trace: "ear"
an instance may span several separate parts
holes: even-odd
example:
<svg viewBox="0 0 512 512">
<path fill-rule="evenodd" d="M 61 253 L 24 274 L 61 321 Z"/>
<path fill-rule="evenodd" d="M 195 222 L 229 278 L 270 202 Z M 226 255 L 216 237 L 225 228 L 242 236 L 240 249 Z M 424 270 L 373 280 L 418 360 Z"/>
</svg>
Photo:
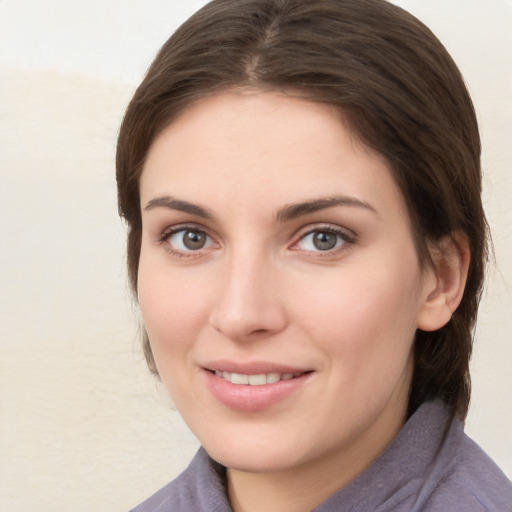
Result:
<svg viewBox="0 0 512 512">
<path fill-rule="evenodd" d="M 466 236 L 460 232 L 456 232 L 430 247 L 431 263 L 425 272 L 424 293 L 425 298 L 421 305 L 418 317 L 417 328 L 426 331 L 434 331 L 442 327 L 449 322 L 453 313 L 459 305 L 463 295 L 467 277 L 470 259 L 470 254 L 468 242 Z"/>
</svg>

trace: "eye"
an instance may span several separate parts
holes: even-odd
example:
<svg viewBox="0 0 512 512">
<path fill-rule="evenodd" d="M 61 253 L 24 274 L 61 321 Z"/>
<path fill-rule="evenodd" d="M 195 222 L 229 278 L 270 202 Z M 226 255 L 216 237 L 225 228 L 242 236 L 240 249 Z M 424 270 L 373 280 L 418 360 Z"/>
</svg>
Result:
<svg viewBox="0 0 512 512">
<path fill-rule="evenodd" d="M 299 241 L 296 246 L 299 250 L 319 252 L 325 252 L 334 250 L 339 248 L 345 244 L 351 241 L 349 236 L 343 232 L 331 228 L 327 229 L 319 229 L 306 233 Z"/>
<path fill-rule="evenodd" d="M 170 246 L 173 251 L 184 253 L 198 251 L 202 249 L 206 249 L 212 247 L 214 244 L 213 240 L 202 230 L 189 228 L 181 228 L 165 234 L 163 238 Z"/>
</svg>

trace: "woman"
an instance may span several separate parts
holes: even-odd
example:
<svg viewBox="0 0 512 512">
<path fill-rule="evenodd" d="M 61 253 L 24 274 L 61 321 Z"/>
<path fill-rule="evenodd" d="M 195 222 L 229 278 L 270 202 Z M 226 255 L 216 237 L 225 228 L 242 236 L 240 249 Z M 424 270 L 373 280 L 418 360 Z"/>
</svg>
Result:
<svg viewBox="0 0 512 512">
<path fill-rule="evenodd" d="M 145 330 L 144 347 L 149 366 L 161 378 L 182 416 L 204 447 L 181 476 L 134 510 L 139 511 L 378 511 L 512 511 L 512 484 L 479 448 L 462 433 L 470 395 L 468 366 L 486 256 L 486 222 L 481 203 L 480 144 L 473 106 L 457 68 L 438 40 L 415 18 L 383 0 L 214 0 L 183 24 L 161 50 L 128 107 L 119 136 L 117 170 L 120 212 L 129 225 L 128 262 L 131 282 L 141 308 Z"/>
</svg>

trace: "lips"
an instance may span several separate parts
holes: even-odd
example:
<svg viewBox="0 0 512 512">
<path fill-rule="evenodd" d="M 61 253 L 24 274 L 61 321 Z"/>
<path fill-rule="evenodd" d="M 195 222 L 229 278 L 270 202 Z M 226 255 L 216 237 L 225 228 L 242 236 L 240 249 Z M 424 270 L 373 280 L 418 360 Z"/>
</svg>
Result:
<svg viewBox="0 0 512 512">
<path fill-rule="evenodd" d="M 215 373 L 217 377 L 220 377 L 236 385 L 244 385 L 259 386 L 267 384 L 273 384 L 283 380 L 290 380 L 299 376 L 306 372 L 291 373 L 293 372 L 280 373 L 276 372 L 253 374 L 230 373 L 230 372 L 217 370 Z"/>
<path fill-rule="evenodd" d="M 284 401 L 302 388 L 312 377 L 314 371 L 269 364 L 236 364 L 228 362 L 216 362 L 203 367 L 207 388 L 216 400 L 230 409 L 243 412 L 254 412 L 268 410 Z"/>
</svg>

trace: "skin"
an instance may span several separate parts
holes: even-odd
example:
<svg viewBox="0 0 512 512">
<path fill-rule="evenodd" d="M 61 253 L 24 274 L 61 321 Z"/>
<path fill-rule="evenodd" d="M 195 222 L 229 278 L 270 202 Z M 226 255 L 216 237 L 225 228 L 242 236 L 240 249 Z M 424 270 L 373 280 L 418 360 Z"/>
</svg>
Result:
<svg viewBox="0 0 512 512">
<path fill-rule="evenodd" d="M 447 292 L 461 286 L 451 273 L 444 281 L 431 267 L 421 270 L 403 198 L 384 159 L 360 143 L 327 105 L 315 104 L 280 93 L 228 92 L 198 101 L 159 135 L 149 152 L 140 183 L 143 230 L 138 286 L 138 299 L 160 376 L 182 416 L 211 456 L 227 467 L 229 497 L 235 512 L 264 510 L 309 511 L 362 472 L 389 444 L 404 424 L 412 373 L 412 347 L 416 328 L 437 329 L 449 319 Z M 286 365 L 309 372 L 285 397 L 259 410 L 238 410 L 218 401 L 207 384 L 213 361 L 244 365 Z M 182 242 L 186 227 L 199 243 L 191 249 Z M 314 234 L 335 245 L 331 250 L 320 249 L 314 244 Z M 308 202 L 309 208 L 289 206 Z"/>
</svg>

